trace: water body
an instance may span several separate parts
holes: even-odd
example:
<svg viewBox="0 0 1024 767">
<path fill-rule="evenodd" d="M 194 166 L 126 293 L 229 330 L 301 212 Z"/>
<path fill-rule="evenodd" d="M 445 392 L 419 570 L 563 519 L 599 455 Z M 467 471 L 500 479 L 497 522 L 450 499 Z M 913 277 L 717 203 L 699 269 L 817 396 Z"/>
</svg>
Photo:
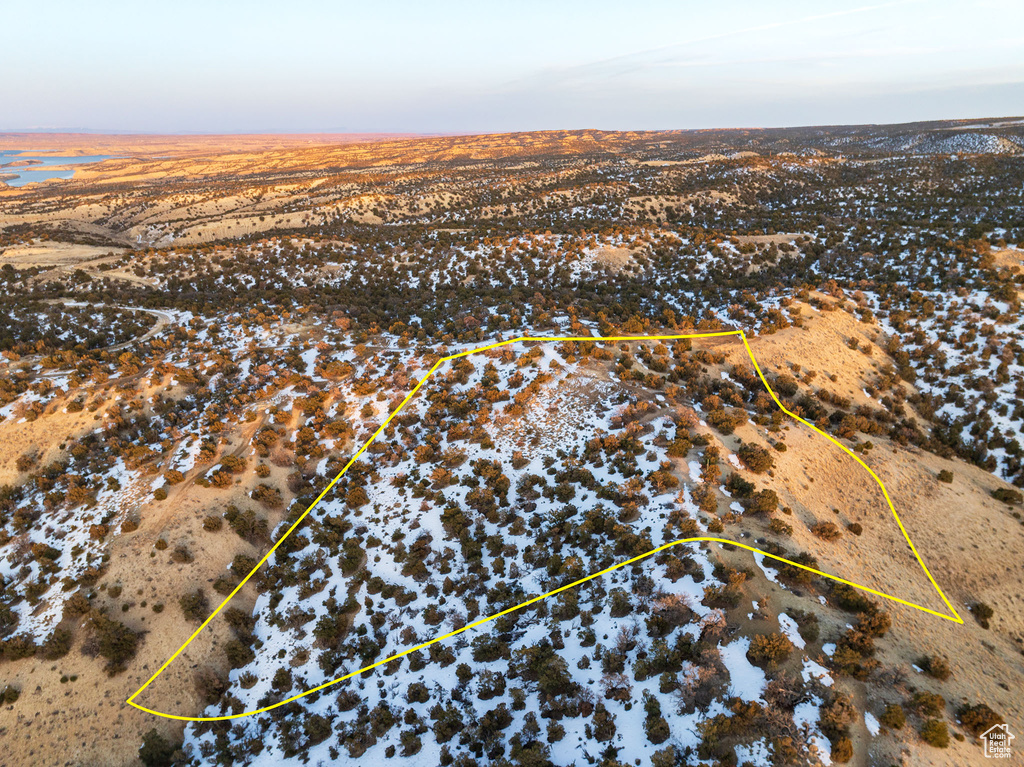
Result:
<svg viewBox="0 0 1024 767">
<path fill-rule="evenodd" d="M 56 178 L 69 179 L 74 176 L 75 169 L 51 170 L 55 166 L 66 166 L 97 162 L 114 157 L 110 155 L 75 156 L 33 155 L 17 150 L 0 150 L 0 176 L 17 175 L 5 181 L 8 186 L 17 187 L 27 184 Z M 9 162 L 32 161 L 32 165 L 8 167 Z"/>
</svg>

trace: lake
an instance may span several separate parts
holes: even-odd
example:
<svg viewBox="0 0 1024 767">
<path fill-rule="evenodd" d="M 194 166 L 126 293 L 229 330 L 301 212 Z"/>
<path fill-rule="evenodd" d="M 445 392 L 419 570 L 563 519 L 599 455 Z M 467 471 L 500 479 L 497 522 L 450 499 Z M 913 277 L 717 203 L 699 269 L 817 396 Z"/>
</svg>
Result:
<svg viewBox="0 0 1024 767">
<path fill-rule="evenodd" d="M 109 155 L 75 156 L 36 155 L 19 150 L 0 150 L 0 176 L 17 174 L 16 178 L 5 180 L 7 186 L 18 187 L 30 183 L 56 178 L 69 179 L 73 177 L 75 169 L 51 170 L 53 166 L 66 166 L 97 162 L 114 157 Z M 25 166 L 5 167 L 10 163 L 19 161 L 34 161 L 33 165 Z"/>
</svg>

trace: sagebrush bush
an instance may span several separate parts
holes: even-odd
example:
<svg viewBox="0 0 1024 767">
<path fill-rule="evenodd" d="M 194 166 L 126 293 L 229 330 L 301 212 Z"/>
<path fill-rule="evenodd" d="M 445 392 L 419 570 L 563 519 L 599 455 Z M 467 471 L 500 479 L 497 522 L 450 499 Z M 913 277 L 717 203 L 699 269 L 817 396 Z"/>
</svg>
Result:
<svg viewBox="0 0 1024 767">
<path fill-rule="evenodd" d="M 976 621 L 983 629 L 990 629 L 990 620 L 994 614 L 993 608 L 985 603 L 981 602 L 976 602 L 969 608 Z"/>
<path fill-rule="evenodd" d="M 787 658 L 794 648 L 793 643 L 783 634 L 777 633 L 756 635 L 751 640 L 747 655 L 748 660 L 755 665 L 761 666 L 770 669 L 775 668 Z"/>
<path fill-rule="evenodd" d="M 183 614 L 186 619 L 194 622 L 201 622 L 206 619 L 209 613 L 209 605 L 205 594 L 202 589 L 198 589 L 193 592 L 182 596 L 179 600 L 179 604 Z"/>
<path fill-rule="evenodd" d="M 774 459 L 768 450 L 760 446 L 749 443 L 744 443 L 737 451 L 738 458 L 752 471 L 756 473 L 764 473 L 774 467 Z"/>
<path fill-rule="evenodd" d="M 138 753 L 139 758 L 146 767 L 170 767 L 173 763 L 176 747 L 166 739 L 154 727 L 143 736 L 143 743 Z"/>
<path fill-rule="evenodd" d="M 194 679 L 195 688 L 200 700 L 209 705 L 217 702 L 228 688 L 227 681 L 220 676 L 213 668 L 203 667 L 196 671 Z"/>
<path fill-rule="evenodd" d="M 812 643 L 818 640 L 820 632 L 818 616 L 813 612 L 794 609 L 788 609 L 787 614 L 797 622 L 799 635 L 807 642 Z"/>
<path fill-rule="evenodd" d="M 921 691 L 914 694 L 911 700 L 911 707 L 922 716 L 927 717 L 939 717 L 944 711 L 946 702 L 943 696 L 926 691 Z"/>
<path fill-rule="evenodd" d="M 903 728 L 906 722 L 906 717 L 903 707 L 899 704 L 890 704 L 885 709 L 880 718 L 880 721 L 883 725 L 892 730 L 898 730 Z"/>
<path fill-rule="evenodd" d="M 108 660 L 105 670 L 112 675 L 124 670 L 128 661 L 134 657 L 141 637 L 123 624 L 95 610 L 90 617 L 89 624 L 93 634 L 87 648 L 83 646 L 83 651 L 89 653 L 93 651 Z"/>
<path fill-rule="evenodd" d="M 810 528 L 811 532 L 816 536 L 826 541 L 833 541 L 841 537 L 841 532 L 838 527 L 832 522 L 825 521 L 813 523 Z"/>
<path fill-rule="evenodd" d="M 1024 497 L 1021 492 L 1008 488 L 999 488 L 991 492 L 991 496 L 995 499 L 1008 505 L 1021 505 L 1024 501 Z"/>
<path fill-rule="evenodd" d="M 985 704 L 965 705 L 958 710 L 958 718 L 962 725 L 972 734 L 977 737 L 995 725 L 1005 723 L 1006 719 Z"/>
<path fill-rule="evenodd" d="M 9 705 L 15 703 L 20 696 L 20 688 L 13 685 L 7 684 L 0 692 L 0 704 Z"/>
<path fill-rule="evenodd" d="M 71 649 L 73 636 L 71 631 L 65 628 L 58 627 L 51 636 L 42 646 L 39 651 L 43 658 L 50 660 L 55 660 L 64 657 Z"/>
<path fill-rule="evenodd" d="M 181 471 L 171 469 L 165 472 L 164 477 L 166 482 L 171 485 L 178 484 L 184 480 L 185 476 Z"/>
<path fill-rule="evenodd" d="M 917 665 L 923 669 L 925 673 L 932 677 L 941 681 L 946 681 L 951 677 L 952 673 L 951 669 L 947 661 L 939 656 L 933 655 L 924 657 L 919 660 Z"/>
<path fill-rule="evenodd" d="M 831 745 L 830 755 L 832 762 L 842 764 L 848 763 L 853 756 L 853 747 L 851 739 L 844 735 L 837 738 Z"/>
<path fill-rule="evenodd" d="M 945 722 L 937 719 L 929 719 L 923 723 L 920 732 L 922 739 L 931 746 L 938 748 L 947 748 L 949 744 L 949 735 L 948 728 Z"/>
</svg>

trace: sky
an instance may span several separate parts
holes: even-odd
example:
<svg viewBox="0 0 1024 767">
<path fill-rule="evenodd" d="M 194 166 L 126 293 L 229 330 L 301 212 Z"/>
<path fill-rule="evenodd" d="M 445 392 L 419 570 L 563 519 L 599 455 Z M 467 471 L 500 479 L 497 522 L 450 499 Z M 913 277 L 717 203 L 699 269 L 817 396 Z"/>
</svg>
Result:
<svg viewBox="0 0 1024 767">
<path fill-rule="evenodd" d="M 0 14 L 0 130 L 47 129 L 181 133 L 322 132 L 464 133 L 587 128 L 630 130 L 902 122 L 933 119 L 1024 115 L 1024 1 L 1012 0 L 901 0 L 894 2 L 631 0 L 399 1 L 283 0 L 130 0 L 37 0 L 6 4 Z"/>
</svg>

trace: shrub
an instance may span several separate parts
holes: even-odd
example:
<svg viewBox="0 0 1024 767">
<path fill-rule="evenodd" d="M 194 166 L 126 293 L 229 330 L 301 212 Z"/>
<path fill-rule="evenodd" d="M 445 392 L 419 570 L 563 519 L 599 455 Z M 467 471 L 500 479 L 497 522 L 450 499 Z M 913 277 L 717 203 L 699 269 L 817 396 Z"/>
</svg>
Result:
<svg viewBox="0 0 1024 767">
<path fill-rule="evenodd" d="M 810 527 L 811 532 L 816 536 L 826 541 L 834 541 L 840 537 L 841 533 L 837 525 L 831 522 L 817 522 Z"/>
<path fill-rule="evenodd" d="M 934 655 L 924 657 L 919 660 L 917 665 L 921 667 L 928 675 L 941 681 L 945 681 L 949 679 L 952 674 L 949 664 L 944 658 Z"/>
<path fill-rule="evenodd" d="M 856 712 L 851 699 L 848 695 L 837 692 L 829 703 L 820 709 L 819 722 L 823 733 L 834 741 L 840 736 L 848 734 L 848 726 L 855 718 Z"/>
<path fill-rule="evenodd" d="M 94 612 L 89 622 L 92 629 L 94 642 L 90 642 L 89 646 L 108 661 L 105 669 L 109 675 L 113 675 L 124 669 L 128 661 L 132 659 L 136 653 L 140 636 L 123 624 L 98 612 Z"/>
<path fill-rule="evenodd" d="M 168 741 L 154 728 L 143 736 L 143 743 L 139 751 L 139 758 L 146 767 L 169 767 L 173 764 L 176 747 Z"/>
<path fill-rule="evenodd" d="M 774 460 L 770 452 L 766 449 L 760 446 L 749 443 L 745 443 L 738 448 L 737 454 L 740 460 L 752 471 L 756 473 L 763 473 L 774 467 Z"/>
<path fill-rule="evenodd" d="M 990 625 L 989 621 L 993 617 L 994 611 L 992 607 L 982 602 L 977 602 L 970 607 L 970 611 L 975 618 L 976 622 L 985 629 L 989 629 Z"/>
<path fill-rule="evenodd" d="M 247 464 L 246 460 L 242 457 L 229 455 L 224 457 L 221 462 L 221 466 L 227 471 L 236 474 L 244 472 Z"/>
<path fill-rule="evenodd" d="M 615 716 L 607 710 L 603 703 L 598 703 L 593 714 L 593 738 L 599 742 L 606 742 L 612 740 L 616 733 Z"/>
<path fill-rule="evenodd" d="M 75 617 L 87 614 L 90 608 L 90 602 L 83 593 L 77 592 L 66 601 L 64 607 L 64 617 Z"/>
<path fill-rule="evenodd" d="M 925 691 L 914 693 L 911 703 L 912 708 L 922 716 L 927 717 L 938 717 L 945 711 L 945 699 L 940 695 Z"/>
<path fill-rule="evenodd" d="M 185 476 L 181 471 L 171 469 L 164 473 L 164 477 L 166 482 L 171 485 L 178 484 L 184 480 Z"/>
<path fill-rule="evenodd" d="M 272 688 L 279 693 L 284 694 L 290 691 L 294 686 L 294 678 L 290 669 L 281 667 L 277 669 L 272 680 Z"/>
<path fill-rule="evenodd" d="M 196 673 L 194 679 L 195 688 L 200 700 L 209 705 L 217 702 L 228 688 L 227 681 L 222 678 L 212 669 L 207 667 L 202 667 Z"/>
<path fill-rule="evenodd" d="M 239 676 L 238 681 L 240 685 L 243 689 L 250 689 L 258 683 L 259 677 L 251 672 L 245 672 Z M 340 710 L 345 711 L 350 710 L 342 707 Z"/>
<path fill-rule="evenodd" d="M 807 570 L 790 565 L 786 563 L 781 563 L 778 567 L 779 577 L 786 582 L 797 583 L 809 583 L 814 579 L 815 575 Z M 813 555 L 807 552 L 801 552 L 796 555 L 788 558 L 794 563 L 815 569 L 819 569 L 817 560 Z"/>
<path fill-rule="evenodd" d="M 952 483 L 954 476 L 952 472 L 944 469 L 939 472 L 937 476 L 938 481 L 945 483 Z"/>
<path fill-rule="evenodd" d="M 1024 496 L 1018 491 L 1008 488 L 999 488 L 991 492 L 991 496 L 995 499 L 1008 505 L 1021 505 L 1024 500 Z"/>
<path fill-rule="evenodd" d="M 224 649 L 230 668 L 234 669 L 243 667 L 252 661 L 256 657 L 251 649 L 237 639 L 232 639 L 224 645 Z"/>
<path fill-rule="evenodd" d="M 948 728 L 945 722 L 937 719 L 929 719 L 922 725 L 920 733 L 923 740 L 930 745 L 937 748 L 947 748 L 949 744 L 949 735 Z"/>
<path fill-rule="evenodd" d="M 401 756 L 405 757 L 409 757 L 418 753 L 422 747 L 422 740 L 416 735 L 414 731 L 409 730 L 400 732 L 400 742 L 402 746 Z"/>
<path fill-rule="evenodd" d="M 741 499 L 749 498 L 753 495 L 755 488 L 754 483 L 748 481 L 738 474 L 740 473 L 732 472 L 726 480 L 725 485 L 726 489 L 735 497 Z"/>
<path fill-rule="evenodd" d="M 842 735 L 832 742 L 830 754 L 832 762 L 837 763 L 848 763 L 853 756 L 853 748 L 851 739 L 848 736 Z"/>
<path fill-rule="evenodd" d="M 770 669 L 774 668 L 786 659 L 794 648 L 791 642 L 784 634 L 778 633 L 757 635 L 752 638 L 747 654 L 748 660 L 753 664 Z"/>
<path fill-rule="evenodd" d="M 333 731 L 331 720 L 322 715 L 314 714 L 306 719 L 303 723 L 303 729 L 307 737 L 307 747 L 318 744 L 330 737 Z"/>
<path fill-rule="evenodd" d="M 859 523 L 854 522 L 846 525 L 848 531 L 853 534 L 859 536 L 863 533 L 863 526 Z"/>
<path fill-rule="evenodd" d="M 191 563 L 195 558 L 184 544 L 178 544 L 172 552 L 171 557 L 172 561 L 176 563 Z"/>
<path fill-rule="evenodd" d="M 880 722 L 889 729 L 894 730 L 902 729 L 906 722 L 906 717 L 903 707 L 899 704 L 889 704 L 885 709 L 880 718 Z"/>
<path fill-rule="evenodd" d="M 179 600 L 179 604 L 183 614 L 186 619 L 194 622 L 201 622 L 206 619 L 209 613 L 209 605 L 205 594 L 202 589 L 198 589 L 190 594 L 183 595 Z"/>
<path fill-rule="evenodd" d="M 352 508 L 358 508 L 369 503 L 369 499 L 365 491 L 362 487 L 353 487 L 346 495 L 346 503 Z"/>
<path fill-rule="evenodd" d="M 160 538 L 155 542 L 154 547 L 158 550 L 165 550 L 168 546 L 167 540 Z"/>
<path fill-rule="evenodd" d="M 220 576 L 213 582 L 213 589 L 218 593 L 226 596 L 231 593 L 238 584 L 238 580 L 225 576 Z"/>
<path fill-rule="evenodd" d="M 857 624 L 856 628 L 860 631 L 872 637 L 883 637 L 891 627 L 891 619 L 888 613 L 877 609 L 876 611 L 862 614 Z"/>
<path fill-rule="evenodd" d="M 232 505 L 225 510 L 224 516 L 233 530 L 243 539 L 256 545 L 269 541 L 270 535 L 266 519 L 257 516 L 252 509 L 241 511 Z"/>
<path fill-rule="evenodd" d="M 17 660 L 30 657 L 36 653 L 37 649 L 33 638 L 23 635 L 12 637 L 0 644 L 0 659 L 12 660 Z"/>
<path fill-rule="evenodd" d="M 407 690 L 406 699 L 408 703 L 426 703 L 429 699 L 429 693 L 426 685 L 420 682 L 415 682 L 410 684 Z"/>
<path fill-rule="evenodd" d="M 733 433 L 736 427 L 748 420 L 746 414 L 741 411 L 734 411 L 730 412 L 723 409 L 717 409 L 706 414 L 706 420 L 711 426 L 724 435 L 728 435 Z"/>
<path fill-rule="evenodd" d="M 771 514 L 779 507 L 779 500 L 775 491 L 770 489 L 765 489 L 754 493 L 750 500 L 746 503 L 746 509 L 749 513 L 758 514 Z"/>
<path fill-rule="evenodd" d="M 649 716 L 645 719 L 644 726 L 646 737 L 653 745 L 659 745 L 669 738 L 671 734 L 670 728 L 667 722 L 663 716 Z"/>
<path fill-rule="evenodd" d="M 1006 722 L 1005 718 L 984 704 L 965 705 L 958 710 L 958 717 L 962 725 L 975 736 L 979 736 L 993 726 Z"/>
<path fill-rule="evenodd" d="M 877 612 L 877 604 L 862 592 L 848 585 L 834 582 L 831 587 L 831 595 L 837 606 L 846 611 L 858 613 L 863 612 Z"/>
<path fill-rule="evenodd" d="M 280 490 L 264 483 L 260 483 L 251 493 L 252 498 L 267 508 L 275 509 L 283 507 L 283 498 Z"/>
<path fill-rule="evenodd" d="M 793 377 L 786 374 L 782 374 L 775 379 L 772 387 L 776 393 L 784 397 L 791 397 L 795 395 L 799 389 L 797 381 Z"/>
<path fill-rule="evenodd" d="M 787 614 L 797 622 L 799 635 L 808 643 L 812 643 L 818 640 L 820 631 L 818 616 L 814 612 L 795 609 L 788 609 Z"/>
<path fill-rule="evenodd" d="M 0 692 L 0 704 L 9 705 L 15 703 L 20 696 L 20 688 L 7 684 Z"/>
<path fill-rule="evenodd" d="M 155 490 L 153 494 L 154 498 L 158 501 L 163 501 L 169 496 L 165 487 L 160 487 Z"/>
<path fill-rule="evenodd" d="M 223 518 L 216 515 L 209 515 L 204 518 L 203 525 L 204 530 L 212 532 L 219 531 L 223 525 Z"/>
<path fill-rule="evenodd" d="M 785 536 L 791 536 L 793 532 L 793 527 L 780 519 L 774 518 L 769 522 L 769 528 L 774 534 Z"/>
<path fill-rule="evenodd" d="M 51 636 L 42 646 L 40 650 L 42 657 L 48 660 L 55 660 L 64 657 L 71 649 L 73 635 L 71 631 L 67 629 L 58 627 Z"/>
<path fill-rule="evenodd" d="M 839 673 L 863 681 L 880 664 L 872 658 L 866 658 L 854 648 L 847 646 L 839 646 L 832 655 L 831 666 Z"/>
</svg>

